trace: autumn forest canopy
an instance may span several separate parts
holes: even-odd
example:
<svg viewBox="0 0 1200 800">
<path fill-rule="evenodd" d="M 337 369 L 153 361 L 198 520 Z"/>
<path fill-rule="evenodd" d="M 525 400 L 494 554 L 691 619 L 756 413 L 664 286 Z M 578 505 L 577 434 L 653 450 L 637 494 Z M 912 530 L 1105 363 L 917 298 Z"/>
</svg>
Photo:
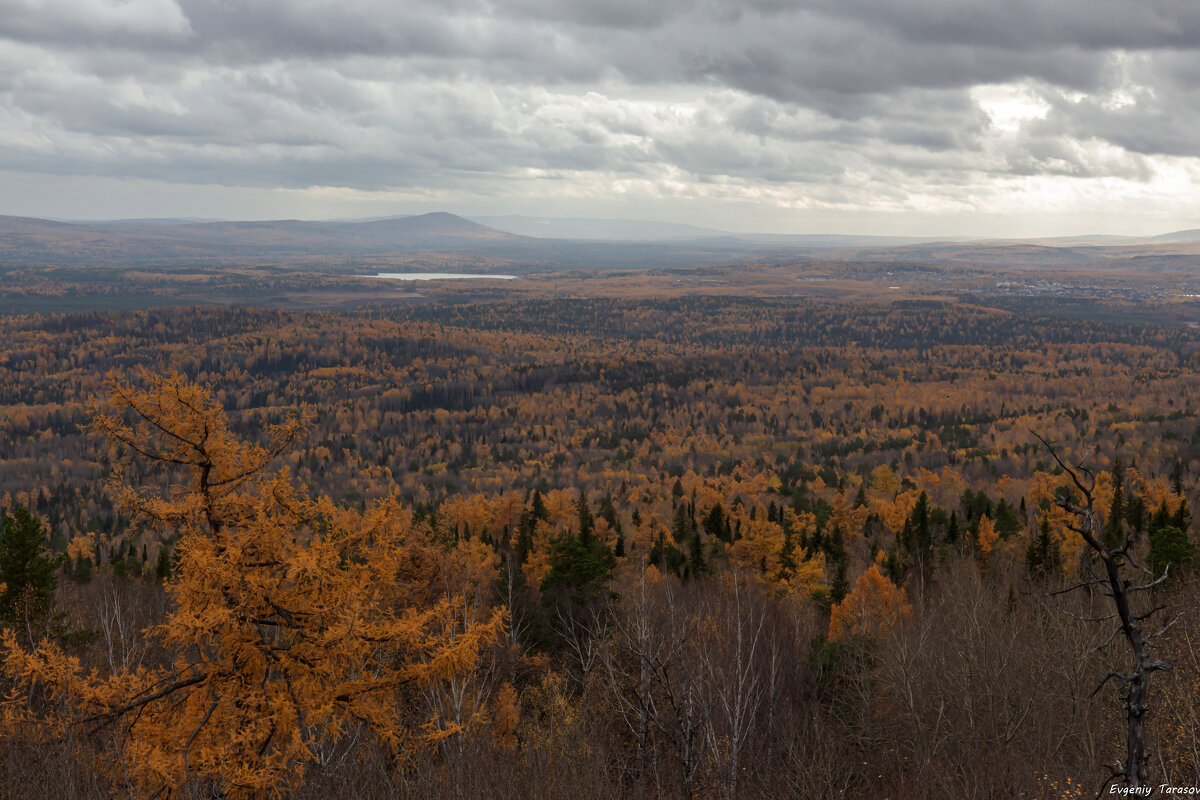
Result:
<svg viewBox="0 0 1200 800">
<path fill-rule="evenodd" d="M 955 299 L 808 298 L 737 291 L 666 293 L 662 279 L 644 296 L 620 296 L 606 284 L 557 295 L 462 292 L 333 311 L 204 306 L 0 316 L 0 691 L 0 769 L 16 796 L 138 797 L 953 798 L 1081 798 L 1112 787 L 1200 781 L 1194 520 L 1200 490 L 1200 329 L 1132 317 L 1120 298 L 1052 317 L 1028 302 Z"/>
</svg>

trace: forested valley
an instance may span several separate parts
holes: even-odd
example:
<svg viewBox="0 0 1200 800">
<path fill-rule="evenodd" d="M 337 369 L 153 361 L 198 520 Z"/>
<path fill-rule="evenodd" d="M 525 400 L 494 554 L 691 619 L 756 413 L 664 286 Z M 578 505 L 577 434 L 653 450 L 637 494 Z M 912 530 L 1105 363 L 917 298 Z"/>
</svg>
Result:
<svg viewBox="0 0 1200 800">
<path fill-rule="evenodd" d="M 1125 786 L 1200 781 L 1200 655 L 1192 512 L 1200 495 L 1200 331 L 1186 327 L 1033 315 L 959 302 L 828 302 L 734 296 L 405 303 L 334 312 L 207 307 L 0 317 L 0 623 L 5 627 L 0 666 L 0 794 L 13 797 L 1078 798 Z M 1146 687 L 1144 756 L 1130 773 L 1132 690 Z M 1130 593 L 1131 610 L 1114 612 L 1109 567 Z M 1151 653 L 1131 666 L 1130 623 Z"/>
</svg>

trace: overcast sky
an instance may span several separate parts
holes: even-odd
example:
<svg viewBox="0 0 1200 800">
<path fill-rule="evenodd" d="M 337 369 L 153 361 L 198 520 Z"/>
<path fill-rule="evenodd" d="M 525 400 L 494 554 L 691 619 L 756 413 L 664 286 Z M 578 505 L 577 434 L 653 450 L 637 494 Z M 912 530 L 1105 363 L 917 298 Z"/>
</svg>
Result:
<svg viewBox="0 0 1200 800">
<path fill-rule="evenodd" d="M 0 0 L 0 213 L 63 218 L 178 216 L 233 218 L 330 218 L 425 212 L 642 218 L 748 231 L 1013 235 L 1150 233 L 1200 226 L 1200 2 L 1193 0 L 324 0 Z"/>
</svg>

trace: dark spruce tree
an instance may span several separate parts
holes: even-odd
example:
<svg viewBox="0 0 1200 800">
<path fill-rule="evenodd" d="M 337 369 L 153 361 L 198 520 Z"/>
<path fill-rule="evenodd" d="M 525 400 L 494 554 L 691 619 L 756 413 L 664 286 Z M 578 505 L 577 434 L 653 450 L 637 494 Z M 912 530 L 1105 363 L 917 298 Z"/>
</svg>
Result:
<svg viewBox="0 0 1200 800">
<path fill-rule="evenodd" d="M 1149 552 L 1147 556 L 1147 566 L 1156 576 L 1160 576 L 1170 568 L 1171 577 L 1178 576 L 1189 568 L 1195 559 L 1195 546 L 1191 541 L 1187 533 L 1190 523 L 1190 513 L 1185 499 L 1181 498 L 1175 513 L 1169 513 L 1165 499 L 1150 519 L 1147 529 L 1149 544 Z"/>
<path fill-rule="evenodd" d="M 46 537 L 40 522 L 25 509 L 18 507 L 11 516 L 4 516 L 0 531 L 0 584 L 4 585 L 0 597 L 0 625 L 30 632 L 44 628 L 52 615 L 57 578 L 55 572 L 63 560 L 49 553 Z"/>
<path fill-rule="evenodd" d="M 1051 533 L 1048 517 L 1044 517 L 1038 531 L 1034 534 L 1026 551 L 1026 569 L 1030 577 L 1036 580 L 1040 580 L 1055 574 L 1061 565 L 1061 553 L 1057 540 Z"/>
<path fill-rule="evenodd" d="M 594 517 L 590 508 L 585 490 L 580 489 L 576 504 L 578 537 L 580 542 L 586 546 L 591 540 L 593 536 L 595 526 Z"/>
<path fill-rule="evenodd" d="M 1113 489 L 1113 496 L 1103 533 L 1104 544 L 1111 549 L 1118 547 L 1125 539 L 1126 506 L 1124 493 L 1125 473 L 1123 462 L 1119 456 L 1114 459 L 1111 472 Z"/>
<path fill-rule="evenodd" d="M 1147 557 L 1147 567 L 1157 576 L 1163 575 L 1169 568 L 1172 578 L 1187 570 L 1191 565 L 1195 557 L 1195 546 L 1181 529 L 1173 525 L 1166 525 L 1149 533 L 1150 547 Z"/>
<path fill-rule="evenodd" d="M 556 607 L 560 615 L 575 619 L 611 597 L 607 585 L 616 563 L 612 550 L 594 535 L 594 521 L 585 493 L 581 490 L 577 503 L 577 532 L 567 532 L 553 541 L 551 549 L 550 568 L 540 587 L 543 594 L 543 602 L 549 607 Z"/>
</svg>

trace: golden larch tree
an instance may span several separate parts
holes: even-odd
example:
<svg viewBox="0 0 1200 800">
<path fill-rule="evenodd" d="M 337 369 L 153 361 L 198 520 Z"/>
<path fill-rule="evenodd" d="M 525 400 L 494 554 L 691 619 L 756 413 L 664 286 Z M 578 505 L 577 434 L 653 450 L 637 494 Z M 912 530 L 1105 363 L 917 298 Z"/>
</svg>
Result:
<svg viewBox="0 0 1200 800">
<path fill-rule="evenodd" d="M 911 616 L 912 609 L 905 590 L 897 586 L 883 574 L 876 562 L 859 576 L 854 589 L 839 603 L 832 607 L 828 637 L 830 641 L 837 641 L 850 636 L 863 635 L 877 636 L 885 633 L 902 619 Z"/>
<path fill-rule="evenodd" d="M 472 671 L 484 650 L 503 635 L 502 609 L 477 622 L 464 622 L 460 600 L 437 587 L 438 542 L 391 496 L 360 512 L 339 508 L 326 498 L 312 498 L 294 486 L 286 470 L 271 470 L 270 463 L 291 446 L 304 429 L 303 415 L 271 427 L 266 446 L 241 443 L 229 429 L 225 412 L 208 390 L 177 375 L 141 374 L 142 389 L 110 375 L 108 407 L 97 408 L 92 429 L 131 457 L 174 468 L 180 475 L 164 494 L 150 494 L 119 486 L 120 505 L 165 533 L 178 533 L 177 567 L 167 589 L 172 605 L 164 623 L 150 631 L 173 655 L 169 665 L 110 674 L 84 673 L 78 660 L 48 642 L 32 653 L 21 649 L 10 632 L 3 641 L 3 671 L 26 692 L 43 691 L 59 701 L 34 719 L 19 694 L 11 695 L 2 720 L 53 729 L 80 724 L 87 733 L 115 731 L 120 746 L 113 763 L 149 796 L 175 793 L 193 778 L 211 782 L 228 798 L 263 797 L 297 779 L 327 741 L 364 728 L 396 752 L 418 739 L 451 735 L 464 725 L 429 719 L 423 729 L 403 713 L 407 693 Z"/>
<path fill-rule="evenodd" d="M 999 538 L 999 536 L 992 521 L 986 514 L 979 519 L 977 539 L 978 550 L 985 569 L 987 565 L 991 554 Z"/>
</svg>

